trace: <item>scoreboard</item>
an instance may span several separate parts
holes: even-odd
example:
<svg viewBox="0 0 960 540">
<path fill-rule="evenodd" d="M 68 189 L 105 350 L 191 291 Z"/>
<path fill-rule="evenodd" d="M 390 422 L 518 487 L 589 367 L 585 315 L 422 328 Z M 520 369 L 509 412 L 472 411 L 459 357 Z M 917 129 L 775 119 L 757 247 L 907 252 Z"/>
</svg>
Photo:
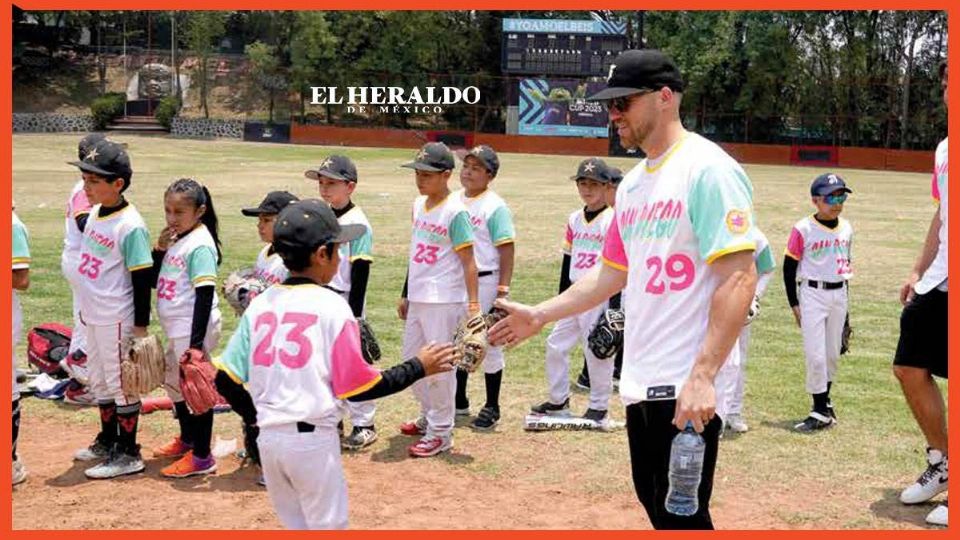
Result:
<svg viewBox="0 0 960 540">
<path fill-rule="evenodd" d="M 590 20 L 524 19 L 503 18 L 502 31 L 502 72 L 508 74 L 588 76 L 606 76 L 615 57 L 626 48 L 626 23 Z"/>
</svg>

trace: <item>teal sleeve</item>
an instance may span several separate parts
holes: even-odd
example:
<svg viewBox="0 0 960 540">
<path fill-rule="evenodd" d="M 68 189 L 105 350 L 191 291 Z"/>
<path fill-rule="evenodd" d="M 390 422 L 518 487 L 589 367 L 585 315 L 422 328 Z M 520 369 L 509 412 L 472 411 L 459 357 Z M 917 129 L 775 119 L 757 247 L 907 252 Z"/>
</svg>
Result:
<svg viewBox="0 0 960 540">
<path fill-rule="evenodd" d="M 758 274 L 762 274 L 772 272 L 776 266 L 775 260 L 768 244 L 762 250 L 756 257 L 756 268 Z"/>
<path fill-rule="evenodd" d="M 450 237 L 454 248 L 467 244 L 472 244 L 474 240 L 474 235 L 472 225 L 470 221 L 468 213 L 464 210 L 456 214 L 451 221 L 450 226 Z"/>
<path fill-rule="evenodd" d="M 505 206 L 501 206 L 495 210 L 488 220 L 487 224 L 491 239 L 494 245 L 498 245 L 508 240 L 513 240 L 515 237 L 515 229 L 509 209 Z"/>
<path fill-rule="evenodd" d="M 358 259 L 372 260 L 372 247 L 373 243 L 371 230 L 368 226 L 364 234 L 350 243 L 350 261 Z"/>
<path fill-rule="evenodd" d="M 243 316 L 223 353 L 218 361 L 216 361 L 217 367 L 224 370 L 234 379 L 241 383 L 247 383 L 249 379 L 250 351 L 250 328 L 249 317 Z"/>
<path fill-rule="evenodd" d="M 123 239 L 121 243 L 121 249 L 125 265 L 130 271 L 152 266 L 153 262 L 151 252 L 149 235 L 146 229 L 142 227 L 138 227 L 129 231 Z"/>
<path fill-rule="evenodd" d="M 732 252 L 755 249 L 756 242 L 751 234 L 754 218 L 752 208 L 752 187 L 744 172 L 733 163 L 716 165 L 704 169 L 695 180 L 688 197 L 688 211 L 694 232 L 698 240 L 700 257 L 708 263 L 712 263 L 715 259 Z"/>
<path fill-rule="evenodd" d="M 13 269 L 22 269 L 29 268 L 30 256 L 28 241 L 28 236 L 26 228 L 20 223 L 14 223 L 12 230 L 12 251 Z"/>
<path fill-rule="evenodd" d="M 187 262 L 187 271 L 189 279 L 194 283 L 203 278 L 211 278 L 215 279 L 217 275 L 216 251 L 210 246 L 199 246 L 191 252 Z"/>
</svg>

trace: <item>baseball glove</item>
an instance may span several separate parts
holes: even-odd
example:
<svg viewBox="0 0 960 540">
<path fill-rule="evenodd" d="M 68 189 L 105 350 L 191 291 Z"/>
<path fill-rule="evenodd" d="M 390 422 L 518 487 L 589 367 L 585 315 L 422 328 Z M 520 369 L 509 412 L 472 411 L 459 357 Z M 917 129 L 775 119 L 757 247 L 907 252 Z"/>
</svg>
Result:
<svg viewBox="0 0 960 540">
<path fill-rule="evenodd" d="M 216 375 L 216 370 L 206 353 L 197 349 L 191 348 L 186 350 L 180 358 L 179 363 L 180 382 L 181 392 L 188 408 L 193 415 L 201 415 L 214 407 L 222 399 L 217 392 L 214 380 Z"/>
<path fill-rule="evenodd" d="M 496 323 L 506 318 L 509 314 L 507 311 L 501 308 L 494 306 L 487 313 L 484 317 L 487 328 L 488 329 L 492 328 Z"/>
<path fill-rule="evenodd" d="M 601 315 L 588 337 L 588 346 L 596 358 L 601 359 L 613 358 L 623 348 L 624 324 L 624 312 L 620 309 L 607 309 Z"/>
<path fill-rule="evenodd" d="M 224 283 L 222 292 L 227 301 L 235 311 L 238 316 L 242 315 L 246 308 L 253 299 L 269 287 L 269 284 L 257 276 L 252 268 L 246 268 L 248 269 L 238 270 L 230 274 Z"/>
<path fill-rule="evenodd" d="M 462 321 L 454 337 L 453 343 L 459 354 L 456 363 L 457 368 L 466 372 L 473 372 L 482 363 L 486 356 L 488 346 L 487 335 L 487 327 L 485 321 L 485 316 L 480 312 Z"/>
<path fill-rule="evenodd" d="M 364 359 L 369 365 L 381 359 L 381 350 L 379 344 L 370 324 L 364 319 L 358 319 L 358 323 L 361 342 L 361 351 Z"/>
<path fill-rule="evenodd" d="M 850 341 L 853 335 L 853 331 L 849 318 L 849 313 L 847 313 L 844 324 L 842 332 L 841 343 L 841 347 L 840 354 L 847 354 L 850 350 Z"/>
<path fill-rule="evenodd" d="M 165 357 L 159 339 L 152 334 L 144 338 L 134 338 L 126 358 L 121 363 L 121 387 L 125 394 L 132 395 L 145 395 L 153 391 L 163 383 L 165 368 Z"/>
<path fill-rule="evenodd" d="M 755 296 L 752 301 L 748 311 L 747 317 L 745 321 L 744 326 L 751 324 L 754 319 L 760 314 L 760 309 L 759 296 Z"/>
</svg>

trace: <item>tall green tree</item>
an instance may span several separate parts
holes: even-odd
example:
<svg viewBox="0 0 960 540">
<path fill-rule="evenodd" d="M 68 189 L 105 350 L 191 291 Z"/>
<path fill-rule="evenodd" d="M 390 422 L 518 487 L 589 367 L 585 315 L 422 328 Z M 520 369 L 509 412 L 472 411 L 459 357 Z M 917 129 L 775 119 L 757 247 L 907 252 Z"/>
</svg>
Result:
<svg viewBox="0 0 960 540">
<path fill-rule="evenodd" d="M 200 97 L 200 104 L 205 118 L 209 118 L 209 111 L 207 102 L 209 78 L 208 61 L 217 48 L 216 44 L 224 36 L 227 13 L 215 11 L 193 11 L 187 13 L 184 28 L 184 41 L 189 50 L 199 58 L 199 66 L 196 76 L 200 83 L 199 93 Z"/>
</svg>

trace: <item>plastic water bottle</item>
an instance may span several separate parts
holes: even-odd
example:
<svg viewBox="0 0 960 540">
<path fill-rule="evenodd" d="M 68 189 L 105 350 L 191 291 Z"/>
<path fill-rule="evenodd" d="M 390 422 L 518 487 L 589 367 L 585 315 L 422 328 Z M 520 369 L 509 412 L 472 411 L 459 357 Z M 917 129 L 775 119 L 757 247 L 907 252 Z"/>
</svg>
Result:
<svg viewBox="0 0 960 540">
<path fill-rule="evenodd" d="M 669 489 L 667 494 L 665 506 L 667 511 L 675 515 L 686 516 L 695 514 L 698 509 L 698 489 L 700 484 L 706 443 L 703 438 L 693 428 L 692 422 L 688 422 L 684 430 L 676 435 L 671 446 L 669 473 Z"/>
</svg>

